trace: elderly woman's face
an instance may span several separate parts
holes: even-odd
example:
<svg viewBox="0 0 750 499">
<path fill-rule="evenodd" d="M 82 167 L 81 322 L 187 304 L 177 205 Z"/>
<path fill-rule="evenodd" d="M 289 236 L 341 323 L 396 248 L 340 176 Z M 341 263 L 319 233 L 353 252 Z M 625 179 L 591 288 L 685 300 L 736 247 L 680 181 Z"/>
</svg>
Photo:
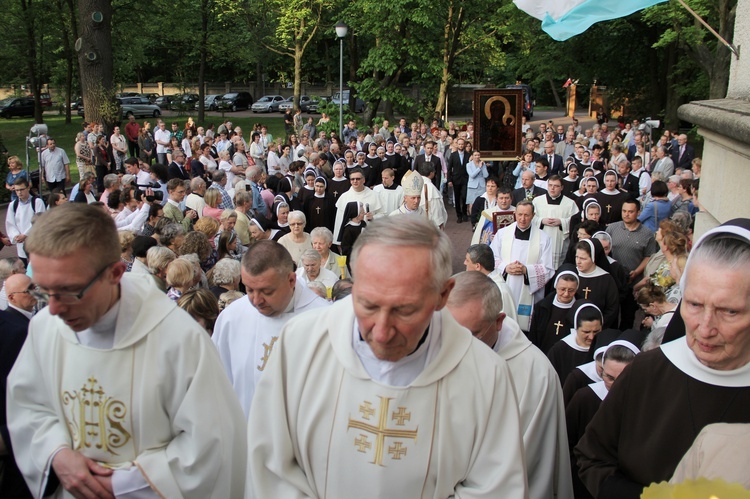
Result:
<svg viewBox="0 0 750 499">
<path fill-rule="evenodd" d="M 305 224 L 300 218 L 294 216 L 289 222 L 290 229 L 292 234 L 298 235 L 302 234 Z"/>
<path fill-rule="evenodd" d="M 278 212 L 278 216 L 277 216 L 279 224 L 286 224 L 288 220 L 289 209 L 287 208 L 281 208 Z"/>
<path fill-rule="evenodd" d="M 303 265 L 306 273 L 311 280 L 317 278 L 320 272 L 321 262 L 318 260 L 309 258 L 303 260 Z"/>
<path fill-rule="evenodd" d="M 736 269 L 731 269 L 699 261 L 691 263 L 687 270 L 681 312 L 684 321 L 688 345 L 699 361 L 707 367 L 718 370 L 735 370 L 750 363 L 750 265 L 745 264 Z"/>
<path fill-rule="evenodd" d="M 326 240 L 326 239 L 318 236 L 314 236 L 311 241 L 312 247 L 319 253 L 323 256 L 328 256 L 329 249 L 331 245 L 331 242 Z"/>
</svg>

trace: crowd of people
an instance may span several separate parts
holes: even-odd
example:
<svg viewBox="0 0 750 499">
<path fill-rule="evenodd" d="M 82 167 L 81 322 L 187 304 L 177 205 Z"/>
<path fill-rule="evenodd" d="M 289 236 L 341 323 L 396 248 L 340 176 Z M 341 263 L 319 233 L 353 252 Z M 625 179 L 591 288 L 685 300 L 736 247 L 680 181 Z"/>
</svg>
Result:
<svg viewBox="0 0 750 499">
<path fill-rule="evenodd" d="M 36 497 L 62 488 L 78 497 L 264 497 L 435 496 L 564 498 L 637 497 L 651 482 L 700 476 L 707 464 L 689 450 L 696 436 L 710 443 L 730 433 L 737 443 L 748 431 L 713 423 L 750 423 L 744 409 L 750 401 L 750 228 L 746 220 L 733 221 L 692 242 L 701 162 L 684 136 L 665 133 L 652 145 L 651 130 L 636 120 L 610 130 L 606 121 L 586 129 L 543 122 L 535 130 L 523 120 L 523 152 L 518 161 L 486 161 L 473 149 L 473 124 L 387 122 L 360 132 L 351 120 L 340 133 L 327 134 L 295 118 L 282 141 L 258 123 L 246 143 L 242 129 L 227 121 L 217 128 L 157 121 L 155 131 L 132 120 L 106 138 L 99 124 L 86 124 L 74 147 L 80 181 L 67 196 L 70 173 L 67 156 L 50 137 L 43 153 L 49 198 L 34 195 L 17 157 L 5 184 L 12 192 L 2 243 L 16 245 L 19 257 L 0 261 L 0 322 L 11 328 L 2 368 L 8 380 L 7 419 L 0 431 L 7 452 L 1 489 Z M 470 222 L 473 237 L 464 261 L 466 271 L 453 276 L 446 204 L 454 206 L 457 224 Z M 745 475 L 718 466 L 718 476 L 750 486 Z"/>
</svg>

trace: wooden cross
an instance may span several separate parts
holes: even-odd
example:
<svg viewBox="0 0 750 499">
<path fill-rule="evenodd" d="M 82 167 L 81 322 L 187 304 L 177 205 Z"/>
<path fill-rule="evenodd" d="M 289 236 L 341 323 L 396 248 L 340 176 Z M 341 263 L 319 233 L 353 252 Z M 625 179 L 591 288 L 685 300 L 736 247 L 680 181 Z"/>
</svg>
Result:
<svg viewBox="0 0 750 499">
<path fill-rule="evenodd" d="M 316 207 L 315 210 L 316 208 L 316 212 L 319 216 L 320 212 L 320 207 Z"/>
<path fill-rule="evenodd" d="M 558 322 L 554 324 L 552 324 L 556 326 L 556 333 L 555 331 L 556 336 L 559 335 L 559 329 L 565 325 L 559 320 L 558 321 Z"/>
<path fill-rule="evenodd" d="M 589 289 L 588 286 L 581 291 L 584 291 L 585 295 L 584 299 L 588 299 L 588 295 L 592 290 Z"/>
<path fill-rule="evenodd" d="M 338 193 L 335 189 L 333 192 L 335 199 L 338 195 Z"/>
<path fill-rule="evenodd" d="M 612 206 L 608 204 L 607 206 L 606 204 L 607 211 L 609 215 Z"/>
</svg>

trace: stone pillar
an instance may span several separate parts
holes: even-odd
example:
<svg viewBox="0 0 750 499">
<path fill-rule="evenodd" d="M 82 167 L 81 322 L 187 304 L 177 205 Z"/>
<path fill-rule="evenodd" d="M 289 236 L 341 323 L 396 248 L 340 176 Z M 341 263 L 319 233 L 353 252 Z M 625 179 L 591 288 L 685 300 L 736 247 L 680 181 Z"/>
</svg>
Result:
<svg viewBox="0 0 750 499">
<path fill-rule="evenodd" d="M 734 34 L 734 46 L 742 46 L 739 60 L 732 54 L 728 97 L 724 99 L 691 102 L 680 107 L 678 111 L 679 118 L 698 126 L 698 132 L 704 139 L 699 199 L 705 211 L 696 216 L 694 240 L 708 230 L 733 218 L 750 218 L 750 198 L 746 184 L 750 169 L 750 2 L 738 2 Z"/>
</svg>

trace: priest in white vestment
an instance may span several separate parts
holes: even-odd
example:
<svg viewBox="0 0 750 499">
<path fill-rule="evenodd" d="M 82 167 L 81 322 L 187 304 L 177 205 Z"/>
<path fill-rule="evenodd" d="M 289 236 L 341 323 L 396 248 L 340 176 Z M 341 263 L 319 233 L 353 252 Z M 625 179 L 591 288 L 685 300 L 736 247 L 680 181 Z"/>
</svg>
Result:
<svg viewBox="0 0 750 499">
<path fill-rule="evenodd" d="M 448 215 L 445 208 L 442 194 L 434 184 L 432 180 L 436 174 L 434 167 L 431 163 L 421 163 L 418 168 L 418 173 L 422 176 L 423 182 L 423 186 L 421 194 L 420 206 L 438 228 L 443 229 L 448 219 Z"/>
<path fill-rule="evenodd" d="M 382 206 L 378 194 L 369 188 L 365 186 L 365 175 L 361 168 L 356 167 L 349 170 L 349 177 L 351 184 L 351 188 L 339 196 L 336 201 L 336 215 L 334 229 L 334 244 L 340 244 L 341 240 L 335 240 L 335 238 L 341 231 L 342 226 L 345 222 L 343 219 L 346 206 L 349 202 L 360 202 L 365 208 L 365 221 L 369 224 L 373 219 L 382 217 L 387 215 Z"/>
<path fill-rule="evenodd" d="M 317 295 L 303 284 L 304 280 L 297 277 L 291 257 L 284 247 L 274 241 L 267 240 L 256 243 L 249 248 L 242 260 L 241 278 L 248 295 L 231 303 L 217 318 L 212 339 L 218 350 L 227 375 L 246 416 L 249 412 L 256 386 L 264 372 L 281 330 L 290 318 L 310 309 L 327 305 L 327 301 Z"/>
<path fill-rule="evenodd" d="M 535 223 L 539 223 L 544 232 L 549 236 L 553 253 L 553 268 L 557 270 L 563 261 L 568 248 L 570 221 L 571 217 L 580 211 L 573 200 L 562 194 L 562 179 L 556 175 L 552 175 L 547 182 L 548 194 L 534 198 L 533 203 L 535 210 Z"/>
<path fill-rule="evenodd" d="M 381 205 L 384 213 L 389 214 L 399 208 L 403 203 L 403 198 L 404 194 L 402 186 L 395 183 L 395 172 L 390 168 L 386 168 L 381 172 L 382 183 L 376 185 L 371 189 L 379 196 Z"/>
<path fill-rule="evenodd" d="M 533 225 L 534 207 L 530 201 L 520 201 L 516 208 L 516 222 L 498 231 L 490 246 L 495 256 L 496 270 L 501 272 L 512 292 L 513 298 L 517 306 L 518 321 L 523 331 L 527 331 L 534 304 L 543 298 L 545 286 L 554 273 L 550 238 L 542 231 Z"/>
<path fill-rule="evenodd" d="M 221 367 L 221 363 L 205 330 L 161 292 L 147 274 L 126 275 L 115 225 L 111 217 L 97 207 L 72 202 L 41 216 L 27 242 L 34 270 L 35 295 L 50 302 L 31 320 L 29 335 L 8 380 L 8 423 L 16 461 L 33 496 L 78 497 L 158 498 L 162 497 L 209 498 L 241 497 L 244 492 L 246 448 L 242 411 Z"/>
<path fill-rule="evenodd" d="M 268 364 L 268 373 L 259 382 L 249 421 L 248 497 L 320 497 L 343 498 L 421 497 L 528 498 L 519 416 L 508 364 L 474 338 L 443 309 L 452 287 L 450 239 L 430 222 L 419 217 L 397 215 L 401 220 L 376 220 L 359 237 L 352 252 L 353 294 L 328 308 L 315 310 L 289 321 Z"/>
<path fill-rule="evenodd" d="M 402 178 L 401 185 L 403 194 L 401 206 L 389 213 L 389 216 L 400 215 L 398 214 L 409 215 L 416 215 L 425 218 L 427 217 L 425 210 L 420 206 L 421 198 L 425 182 L 422 176 L 413 171 L 407 171 Z"/>
<path fill-rule="evenodd" d="M 466 271 L 454 276 L 456 284 L 449 297 L 447 308 L 458 322 L 497 353 L 508 363 L 515 388 L 521 419 L 530 499 L 573 499 L 573 492 L 563 395 L 557 374 L 547 357 L 527 339 L 516 322 L 504 315 L 502 299 L 493 281 L 478 271 Z"/>
</svg>

